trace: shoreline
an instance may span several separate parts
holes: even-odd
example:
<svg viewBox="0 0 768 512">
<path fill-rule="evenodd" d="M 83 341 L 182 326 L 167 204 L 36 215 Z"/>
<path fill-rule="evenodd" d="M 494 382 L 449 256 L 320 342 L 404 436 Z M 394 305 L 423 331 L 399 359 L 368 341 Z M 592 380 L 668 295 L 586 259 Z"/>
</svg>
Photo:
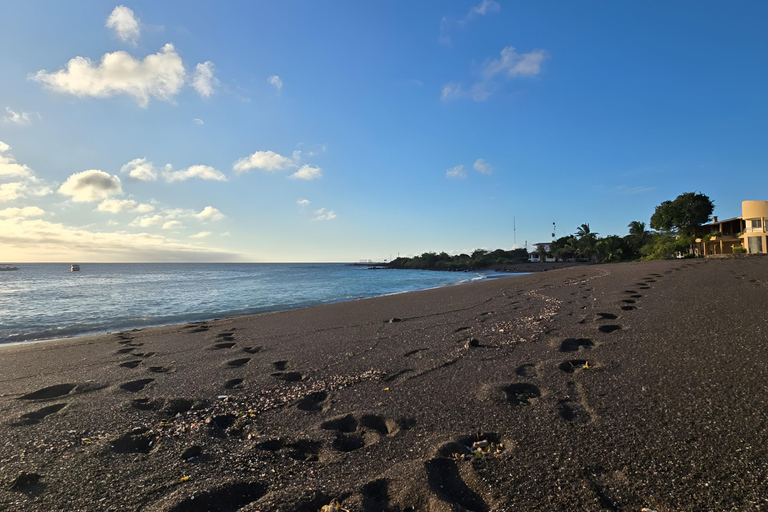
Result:
<svg viewBox="0 0 768 512">
<path fill-rule="evenodd" d="M 737 321 L 750 304 L 762 303 L 768 290 L 768 269 L 754 260 L 687 260 L 588 266 L 379 297 L 248 316 L 6 347 L 0 360 L 0 407 L 3 411 L 0 510 L 130 510 L 174 512 L 204 510 L 315 512 L 335 498 L 349 511 L 641 510 L 762 510 L 768 476 L 765 417 L 768 346 L 752 334 L 768 327 L 768 320 Z"/>
</svg>

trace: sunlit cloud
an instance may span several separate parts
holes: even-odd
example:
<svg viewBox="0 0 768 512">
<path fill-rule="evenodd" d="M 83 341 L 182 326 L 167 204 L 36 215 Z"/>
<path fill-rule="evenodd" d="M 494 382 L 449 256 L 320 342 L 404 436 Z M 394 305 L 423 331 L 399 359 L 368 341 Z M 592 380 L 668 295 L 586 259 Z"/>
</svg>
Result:
<svg viewBox="0 0 768 512">
<path fill-rule="evenodd" d="M 204 231 L 192 235 L 191 234 L 189 238 L 204 238 L 209 236 L 213 233 L 209 231 Z"/>
<path fill-rule="evenodd" d="M 45 215 L 45 211 L 38 207 L 32 206 L 33 207 L 15 208 L 8 208 L 0 210 L 0 218 L 8 219 L 13 218 L 20 218 L 37 217 Z"/>
<path fill-rule="evenodd" d="M 179 241 L 159 235 L 154 235 L 146 233 L 100 232 L 47 221 L 42 219 L 13 217 L 9 219 L 0 219 L 0 244 L 3 248 L 3 255 L 10 261 L 65 261 L 69 260 L 92 261 L 117 261 L 130 262 L 145 261 L 176 262 L 231 261 L 240 259 L 239 255 L 231 252 Z"/>
<path fill-rule="evenodd" d="M 15 125 L 27 126 L 32 123 L 32 117 L 35 116 L 39 118 L 41 116 L 38 114 L 32 114 L 25 112 L 17 112 L 10 108 L 11 107 L 6 107 L 6 113 L 2 119 L 4 123 L 17 124 Z"/>
<path fill-rule="evenodd" d="M 170 183 L 178 181 L 184 181 L 193 178 L 218 181 L 227 181 L 226 176 L 220 171 L 210 166 L 202 165 L 194 165 L 184 169 L 173 171 L 167 171 L 163 172 L 163 177 L 166 182 Z"/>
<path fill-rule="evenodd" d="M 18 164 L 13 155 L 9 153 L 10 146 L 0 140 L 0 178 L 9 178 L 13 179 L 26 178 L 30 178 L 34 176 L 32 169 L 23 164 Z"/>
<path fill-rule="evenodd" d="M 122 166 L 120 172 L 124 174 L 128 174 L 129 178 L 141 181 L 154 181 L 158 179 L 159 171 L 155 166 L 153 162 L 149 162 L 147 158 L 137 158 Z"/>
<path fill-rule="evenodd" d="M 326 220 L 330 220 L 336 218 L 337 216 L 333 210 L 328 210 L 325 208 L 321 208 L 316 210 L 315 211 L 313 220 L 319 221 Z"/>
<path fill-rule="evenodd" d="M 84 202 L 101 201 L 108 198 L 113 195 L 118 195 L 122 194 L 121 183 L 119 177 L 110 175 L 103 171 L 93 169 L 74 174 L 69 177 L 59 189 L 59 193 L 70 196 L 74 202 Z"/>
<path fill-rule="evenodd" d="M 462 179 L 466 177 L 466 173 L 464 170 L 464 165 L 457 165 L 457 166 L 450 168 L 446 171 L 446 177 L 451 178 L 455 178 Z"/>
<path fill-rule="evenodd" d="M 183 227 L 183 225 L 181 221 L 175 220 L 165 222 L 162 226 L 162 229 L 167 230 L 174 229 L 178 229 L 182 227 Z"/>
<path fill-rule="evenodd" d="M 10 201 L 31 196 L 43 196 L 51 193 L 50 187 L 42 180 L 35 177 L 33 170 L 26 165 L 18 164 L 14 156 L 9 152 L 10 146 L 0 140 L 0 179 L 10 179 L 14 182 L 0 184 L 0 202 Z"/>
<path fill-rule="evenodd" d="M 478 158 L 474 164 L 473 163 L 473 168 L 477 171 L 483 174 L 487 175 L 491 175 L 496 168 L 488 164 L 483 158 Z"/>
<path fill-rule="evenodd" d="M 310 203 L 310 201 L 306 199 L 298 199 L 297 202 L 298 205 L 304 207 L 304 206 L 308 206 Z"/>
<path fill-rule="evenodd" d="M 206 206 L 202 211 L 194 215 L 194 216 L 200 220 L 207 220 L 215 221 L 220 220 L 226 217 L 216 208 L 210 206 Z"/>
<path fill-rule="evenodd" d="M 195 73 L 192 80 L 192 85 L 201 97 L 206 98 L 210 97 L 214 93 L 216 88 L 219 84 L 219 80 L 214 75 L 215 64 L 208 60 L 207 62 L 197 64 Z"/>
<path fill-rule="evenodd" d="M 318 167 L 314 167 L 307 165 L 302 165 L 297 171 L 290 175 L 290 178 L 294 179 L 311 180 L 317 179 L 322 177 L 322 169 Z"/>
<path fill-rule="evenodd" d="M 272 151 L 257 151 L 247 157 L 239 159 L 233 166 L 233 171 L 237 174 L 241 174 L 253 169 L 269 171 L 277 171 L 287 169 L 293 165 L 293 160 Z"/>
<path fill-rule="evenodd" d="M 488 59 L 482 67 L 479 78 L 466 88 L 459 83 L 451 82 L 445 85 L 441 92 L 441 100 L 445 101 L 467 97 L 479 102 L 486 100 L 498 90 L 501 89 L 503 81 L 512 78 L 537 76 L 541 71 L 541 66 L 544 61 L 549 58 L 549 54 L 544 50 L 534 50 L 528 53 L 518 54 L 513 46 L 508 46 L 501 50 L 499 59 Z"/>
<path fill-rule="evenodd" d="M 105 98 L 120 95 L 131 96 L 140 107 L 147 108 L 150 98 L 169 101 L 179 92 L 184 83 L 186 73 L 181 58 L 169 42 L 158 53 L 150 55 L 141 60 L 136 59 L 126 52 L 120 51 L 105 54 L 97 66 L 90 59 L 78 56 L 69 61 L 65 69 L 54 72 L 39 71 L 30 77 L 57 92 L 70 94 L 81 97 Z"/>
<path fill-rule="evenodd" d="M 268 78 L 268 82 L 273 86 L 274 86 L 279 96 L 283 83 L 279 76 L 277 75 L 273 75 Z"/>
<path fill-rule="evenodd" d="M 120 5 L 114 9 L 107 19 L 105 27 L 113 29 L 118 38 L 135 46 L 140 34 L 140 29 L 139 20 L 134 16 L 134 12 L 130 8 Z"/>
<path fill-rule="evenodd" d="M 115 213 L 137 211 L 135 212 L 146 213 L 154 210 L 154 206 L 147 204 L 142 204 L 132 200 L 111 199 L 107 199 L 98 204 L 97 211 Z"/>
</svg>

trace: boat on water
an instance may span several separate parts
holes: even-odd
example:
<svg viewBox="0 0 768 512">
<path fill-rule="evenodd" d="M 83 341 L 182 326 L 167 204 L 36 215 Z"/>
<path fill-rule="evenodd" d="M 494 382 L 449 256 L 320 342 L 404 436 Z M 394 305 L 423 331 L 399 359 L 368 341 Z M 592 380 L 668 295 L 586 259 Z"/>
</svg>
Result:
<svg viewBox="0 0 768 512">
<path fill-rule="evenodd" d="M 6 266 L 0 266 L 0 271 L 16 271 L 20 269 L 18 267 L 14 267 L 9 265 L 4 265 Z"/>
<path fill-rule="evenodd" d="M 80 271 L 80 267 L 79 264 L 72 264 L 71 267 L 71 272 Z"/>
</svg>

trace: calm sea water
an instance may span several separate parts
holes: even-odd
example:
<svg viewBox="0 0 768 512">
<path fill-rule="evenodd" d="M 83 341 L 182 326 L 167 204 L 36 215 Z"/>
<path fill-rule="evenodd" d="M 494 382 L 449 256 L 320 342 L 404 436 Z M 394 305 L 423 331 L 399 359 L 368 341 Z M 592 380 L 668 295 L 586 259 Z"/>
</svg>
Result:
<svg viewBox="0 0 768 512">
<path fill-rule="evenodd" d="M 463 273 L 406 270 L 373 270 L 345 264 L 83 264 L 80 272 L 70 272 L 68 264 L 16 264 L 21 270 L 0 273 L 0 343 L 49 339 L 274 311 L 450 285 L 493 277 L 498 274 L 481 272 Z"/>
</svg>

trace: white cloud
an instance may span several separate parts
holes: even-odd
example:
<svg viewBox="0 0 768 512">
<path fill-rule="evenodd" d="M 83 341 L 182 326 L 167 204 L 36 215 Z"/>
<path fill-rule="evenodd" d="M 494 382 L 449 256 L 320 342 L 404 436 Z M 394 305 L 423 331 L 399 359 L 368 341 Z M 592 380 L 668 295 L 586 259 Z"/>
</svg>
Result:
<svg viewBox="0 0 768 512">
<path fill-rule="evenodd" d="M 124 174 L 128 174 L 129 178 L 141 181 L 153 181 L 157 180 L 159 172 L 154 163 L 147 160 L 147 158 L 137 158 L 122 166 L 120 172 Z"/>
<path fill-rule="evenodd" d="M 499 59 L 489 59 L 483 66 L 478 79 L 466 90 L 460 83 L 451 82 L 444 86 L 441 93 L 441 100 L 445 101 L 465 97 L 469 97 L 478 102 L 486 100 L 495 92 L 501 88 L 502 80 L 517 77 L 528 77 L 538 75 L 541 71 L 541 65 L 550 55 L 544 50 L 537 50 L 519 55 L 511 45 L 501 50 Z"/>
<path fill-rule="evenodd" d="M 183 227 L 182 223 L 180 221 L 176 220 L 166 221 L 162 226 L 162 229 L 166 230 L 171 229 L 177 229 Z"/>
<path fill-rule="evenodd" d="M 198 63 L 192 81 L 192 85 L 201 97 L 208 98 L 215 92 L 215 88 L 219 86 L 219 80 L 214 75 L 215 64 L 209 60 L 204 63 Z"/>
<path fill-rule="evenodd" d="M 322 169 L 318 167 L 312 167 L 308 165 L 302 165 L 297 171 L 290 175 L 290 178 L 296 179 L 311 180 L 317 179 L 322 177 Z"/>
<path fill-rule="evenodd" d="M 203 125 L 204 123 L 202 119 L 196 118 L 192 120 L 194 121 L 193 122 L 198 125 Z"/>
<path fill-rule="evenodd" d="M 484 159 L 480 158 L 476 160 L 473 166 L 474 169 L 479 172 L 486 175 L 491 175 L 496 168 L 488 164 Z"/>
<path fill-rule="evenodd" d="M 257 169 L 269 171 L 274 171 L 287 169 L 293 165 L 293 161 L 289 158 L 283 156 L 272 151 L 258 151 L 247 157 L 241 158 L 232 166 L 236 174 L 241 174 L 252 169 Z"/>
<path fill-rule="evenodd" d="M 490 12 L 499 12 L 501 7 L 500 4 L 492 0 L 483 0 L 480 4 L 471 8 L 467 16 L 467 18 L 476 14 L 485 15 Z"/>
<path fill-rule="evenodd" d="M 105 199 L 98 205 L 97 210 L 104 212 L 117 213 L 127 211 L 137 211 L 143 213 L 151 211 L 155 208 L 151 205 L 139 203 L 133 200 Z"/>
<path fill-rule="evenodd" d="M 130 8 L 120 5 L 114 9 L 107 19 L 105 26 L 114 30 L 117 36 L 122 40 L 136 46 L 136 42 L 140 35 L 139 19 L 135 18 L 134 13 Z"/>
<path fill-rule="evenodd" d="M 18 164 L 13 155 L 8 153 L 10 146 L 0 140 L 0 177 L 5 178 L 12 178 L 16 179 L 21 178 L 30 178 L 34 176 L 33 171 L 26 165 Z"/>
<path fill-rule="evenodd" d="M 279 76 L 277 75 L 273 75 L 268 78 L 268 82 L 276 88 L 278 94 L 278 96 L 281 91 L 281 90 L 283 83 Z"/>
<path fill-rule="evenodd" d="M 310 201 L 305 199 L 298 199 L 297 202 L 297 204 L 303 207 L 309 205 L 310 203 Z"/>
<path fill-rule="evenodd" d="M 461 85 L 451 82 L 444 86 L 441 92 L 441 100 L 445 101 L 448 100 L 460 97 L 463 93 Z"/>
<path fill-rule="evenodd" d="M 13 155 L 9 153 L 10 146 L 0 140 L 0 179 L 11 179 L 16 180 L 13 182 L 0 184 L 0 202 L 10 201 L 29 196 L 43 196 L 51 193 L 51 190 L 44 181 L 39 179 L 34 176 L 34 172 L 26 165 L 18 164 Z"/>
<path fill-rule="evenodd" d="M 201 220 L 220 220 L 226 217 L 218 209 L 210 206 L 206 206 L 201 212 L 194 215 L 197 218 Z"/>
<path fill-rule="evenodd" d="M 314 211 L 315 218 L 314 216 L 313 220 L 329 220 L 333 219 L 337 217 L 334 211 L 323 208 Z"/>
<path fill-rule="evenodd" d="M 30 77 L 58 92 L 71 94 L 81 97 L 88 96 L 102 98 L 124 94 L 130 96 L 142 107 L 147 107 L 150 98 L 165 100 L 172 100 L 182 87 L 186 73 L 181 58 L 169 42 L 158 53 L 147 56 L 144 60 L 139 60 L 122 51 L 105 54 L 97 66 L 90 59 L 78 56 L 70 60 L 65 69 L 49 73 L 43 70 Z"/>
<path fill-rule="evenodd" d="M 101 201 L 108 198 L 113 195 L 118 195 L 122 194 L 122 190 L 120 180 L 117 176 L 112 176 L 105 172 L 93 169 L 77 173 L 70 176 L 59 189 L 59 193 L 70 196 L 74 202 L 82 202 Z"/>
<path fill-rule="evenodd" d="M 6 107 L 7 114 L 2 118 L 5 123 L 12 123 L 24 126 L 31 124 L 31 114 L 24 112 L 16 112 L 9 107 Z M 36 115 L 39 117 L 39 114 Z"/>
<path fill-rule="evenodd" d="M 144 228 L 148 227 L 162 224 L 167 222 L 164 216 L 158 214 L 151 216 L 140 217 L 136 219 L 129 224 L 132 226 L 139 226 Z"/>
<path fill-rule="evenodd" d="M 489 79 L 500 73 L 505 73 L 509 76 L 530 76 L 540 74 L 541 63 L 549 56 L 545 50 L 535 50 L 529 53 L 523 54 L 518 54 L 513 46 L 507 46 L 500 53 L 500 58 L 489 62 L 485 66 L 483 72 L 485 76 Z"/>
<path fill-rule="evenodd" d="M 457 165 L 456 167 L 450 168 L 446 171 L 446 177 L 453 178 L 458 178 L 462 179 L 466 177 L 466 174 L 464 170 L 464 165 Z"/>
<path fill-rule="evenodd" d="M 184 181 L 191 178 L 197 178 L 205 180 L 227 181 L 226 176 L 220 171 L 210 166 L 202 165 L 194 165 L 184 169 L 173 171 L 168 170 L 163 173 L 164 180 L 170 183 L 180 181 Z"/>
<path fill-rule="evenodd" d="M 7 208 L 0 211 L 0 218 L 6 218 L 4 219 L 15 218 L 19 218 L 38 217 L 43 215 L 46 213 L 41 208 L 34 206 L 33 207 L 15 208 Z"/>
<path fill-rule="evenodd" d="M 190 238 L 204 238 L 210 236 L 212 233 L 209 231 L 204 231 L 193 235 L 190 235 Z"/>
<path fill-rule="evenodd" d="M 3 248 L 3 256 L 10 261 L 70 261 L 217 261 L 237 259 L 237 255 L 233 253 L 146 233 L 106 232 L 97 232 L 32 218 L 0 219 L 0 244 Z"/>
</svg>

